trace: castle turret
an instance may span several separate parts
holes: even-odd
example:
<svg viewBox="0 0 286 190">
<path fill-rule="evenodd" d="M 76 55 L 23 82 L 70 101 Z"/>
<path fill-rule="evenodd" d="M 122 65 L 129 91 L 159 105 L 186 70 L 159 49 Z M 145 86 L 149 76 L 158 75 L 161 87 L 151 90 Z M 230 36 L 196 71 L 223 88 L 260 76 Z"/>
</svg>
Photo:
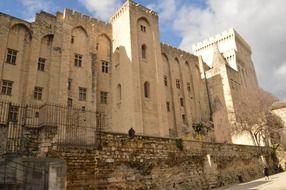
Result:
<svg viewBox="0 0 286 190">
<path fill-rule="evenodd" d="M 111 19 L 113 30 L 113 42 L 114 62 L 112 84 L 114 93 L 118 97 L 114 97 L 113 110 L 113 126 L 121 132 L 126 132 L 129 128 L 133 127 L 137 133 L 141 134 L 166 136 L 168 129 L 163 121 L 165 107 L 164 95 L 162 97 L 163 87 L 161 78 L 162 74 L 162 61 L 158 22 L 158 17 L 157 13 L 131 1 L 127 1 L 117 12 Z M 117 127 L 122 126 L 119 130 Z"/>
</svg>

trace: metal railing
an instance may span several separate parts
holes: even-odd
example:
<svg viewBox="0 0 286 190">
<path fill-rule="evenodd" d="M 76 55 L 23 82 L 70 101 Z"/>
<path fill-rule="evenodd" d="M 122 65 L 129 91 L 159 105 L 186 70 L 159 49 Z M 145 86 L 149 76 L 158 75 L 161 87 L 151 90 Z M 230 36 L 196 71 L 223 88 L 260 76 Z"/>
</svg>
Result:
<svg viewBox="0 0 286 190">
<path fill-rule="evenodd" d="M 90 110 L 86 110 L 84 107 L 80 108 L 66 106 L 54 104 L 44 104 L 40 106 L 34 105 L 25 105 L 2 101 L 0 104 L 0 134 L 1 138 L 0 147 L 0 154 L 12 152 L 20 152 L 24 150 L 29 143 L 35 139 L 39 144 L 42 141 L 49 141 L 54 143 L 58 143 L 62 145 L 95 145 L 96 143 L 100 143 L 100 134 L 106 122 L 106 118 L 104 113 L 101 113 Z M 36 133 L 39 137 L 34 137 Z M 31 130 L 33 135 L 31 135 Z"/>
</svg>

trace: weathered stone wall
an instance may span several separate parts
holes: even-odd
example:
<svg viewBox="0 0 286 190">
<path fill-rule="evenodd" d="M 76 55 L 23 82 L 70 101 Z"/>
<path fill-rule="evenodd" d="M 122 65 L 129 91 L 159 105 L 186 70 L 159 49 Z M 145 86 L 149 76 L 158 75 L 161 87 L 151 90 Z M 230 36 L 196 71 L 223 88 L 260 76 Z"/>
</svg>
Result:
<svg viewBox="0 0 286 190">
<path fill-rule="evenodd" d="M 35 158 L 23 158 L 16 155 L 7 155 L 0 159 L 0 189 L 19 190 L 19 189 L 40 190 L 46 189 L 47 190 L 66 190 L 66 166 L 64 161 L 59 159 Z"/>
<path fill-rule="evenodd" d="M 1 138 L 0 145 L 0 154 L 1 154 L 5 153 L 7 140 L 8 132 L 8 127 L 3 126 L 5 125 L 0 125 L 0 140 Z"/>
<path fill-rule="evenodd" d="M 67 164 L 67 190 L 80 189 L 206 189 L 231 183 L 239 182 L 239 175 L 245 181 L 261 177 L 264 164 L 267 162 L 272 169 L 271 148 L 223 144 L 214 144 L 202 142 L 190 141 L 183 141 L 183 151 L 177 147 L 175 139 L 139 136 L 137 136 L 133 139 L 128 139 L 125 134 L 120 134 L 102 133 L 100 142 L 101 150 L 97 150 L 92 147 L 79 147 L 58 145 L 50 149 L 48 156 L 64 158 Z"/>
</svg>

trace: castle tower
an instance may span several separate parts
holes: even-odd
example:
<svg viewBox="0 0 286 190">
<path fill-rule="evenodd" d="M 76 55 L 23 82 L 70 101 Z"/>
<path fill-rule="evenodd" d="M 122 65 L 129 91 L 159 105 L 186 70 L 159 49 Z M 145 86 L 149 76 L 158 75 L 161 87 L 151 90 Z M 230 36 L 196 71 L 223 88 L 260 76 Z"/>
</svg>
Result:
<svg viewBox="0 0 286 190">
<path fill-rule="evenodd" d="M 247 42 L 232 28 L 228 30 L 216 35 L 196 44 L 192 47 L 194 54 L 198 56 L 202 56 L 204 62 L 211 66 L 213 62 L 213 48 L 214 44 L 217 44 L 219 50 L 223 55 L 227 62 L 230 67 L 239 73 L 240 83 L 242 86 L 249 87 L 257 87 L 258 85 L 257 79 L 255 71 L 251 57 L 251 49 Z"/>
<path fill-rule="evenodd" d="M 162 76 L 162 61 L 158 22 L 158 15 L 153 11 L 131 1 L 127 1 L 117 12 L 111 19 L 113 30 L 113 64 L 112 89 L 114 94 L 112 114 L 113 122 L 113 130 L 120 132 L 127 132 L 131 127 L 134 128 L 137 134 L 142 134 L 160 136 L 168 136 L 168 130 L 165 112 L 165 99 L 161 77 Z"/>
</svg>

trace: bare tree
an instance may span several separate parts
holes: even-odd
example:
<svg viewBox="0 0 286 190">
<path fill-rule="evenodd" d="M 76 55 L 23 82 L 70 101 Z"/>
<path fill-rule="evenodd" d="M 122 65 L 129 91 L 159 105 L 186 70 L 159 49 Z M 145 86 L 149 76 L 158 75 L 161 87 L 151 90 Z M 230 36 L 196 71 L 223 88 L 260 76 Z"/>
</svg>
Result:
<svg viewBox="0 0 286 190">
<path fill-rule="evenodd" d="M 280 137 L 279 134 L 283 128 L 283 124 L 280 118 L 271 113 L 270 107 L 274 101 L 278 101 L 275 97 L 269 93 L 261 89 L 255 89 L 241 88 L 234 97 L 235 99 L 235 104 L 234 104 L 236 116 L 235 132 L 237 133 L 244 132 L 248 132 L 250 135 L 253 141 L 256 145 L 261 145 L 262 141 L 267 145 L 279 146 L 279 141 Z"/>
</svg>

